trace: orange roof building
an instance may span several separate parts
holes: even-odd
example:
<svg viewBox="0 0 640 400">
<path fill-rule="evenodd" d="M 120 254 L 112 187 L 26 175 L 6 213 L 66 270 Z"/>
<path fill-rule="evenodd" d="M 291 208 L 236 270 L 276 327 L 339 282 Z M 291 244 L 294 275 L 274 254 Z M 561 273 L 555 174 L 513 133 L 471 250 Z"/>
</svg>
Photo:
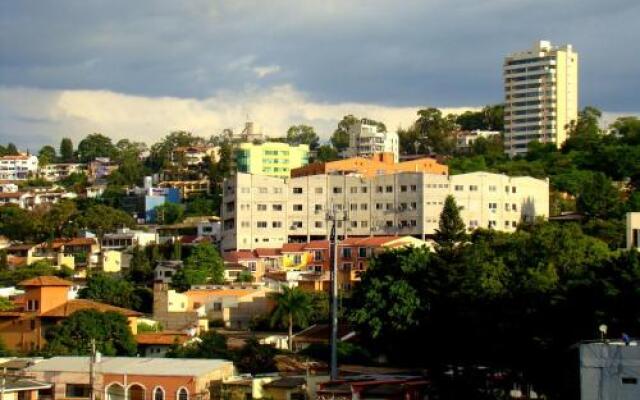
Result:
<svg viewBox="0 0 640 400">
<path fill-rule="evenodd" d="M 392 153 L 377 153 L 370 158 L 356 157 L 340 160 L 328 162 L 317 162 L 291 170 L 291 177 L 297 177 L 336 173 L 354 173 L 369 177 L 380 175 L 389 175 L 401 172 L 422 172 L 431 174 L 448 175 L 448 166 L 441 164 L 435 159 L 426 157 L 403 162 L 395 163 Z"/>
<path fill-rule="evenodd" d="M 143 314 L 135 311 L 85 299 L 69 299 L 69 292 L 72 282 L 53 276 L 40 276 L 22 281 L 17 285 L 25 289 L 20 302 L 15 302 L 16 308 L 10 312 L 0 312 L 0 337 L 9 349 L 22 353 L 38 350 L 43 348 L 46 343 L 44 336 L 47 327 L 60 322 L 75 312 L 89 309 L 104 312 L 110 311 L 120 313 L 126 317 L 133 335 L 137 334 L 137 318 Z"/>
</svg>

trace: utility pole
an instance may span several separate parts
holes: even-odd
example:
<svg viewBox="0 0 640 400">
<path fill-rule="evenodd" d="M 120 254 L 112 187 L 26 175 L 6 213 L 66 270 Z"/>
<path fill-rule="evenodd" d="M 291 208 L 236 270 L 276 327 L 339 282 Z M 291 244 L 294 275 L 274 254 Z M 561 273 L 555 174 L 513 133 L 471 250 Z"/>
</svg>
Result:
<svg viewBox="0 0 640 400">
<path fill-rule="evenodd" d="M 91 340 L 91 344 L 90 367 L 90 400 L 95 400 L 95 392 L 94 388 L 95 380 L 95 372 L 96 350 L 96 345 L 95 340 L 93 337 Z"/>
<path fill-rule="evenodd" d="M 332 222 L 330 242 L 333 251 L 330 251 L 332 268 L 331 271 L 331 339 L 330 337 L 331 347 L 330 376 L 331 380 L 338 380 L 338 375 L 337 349 L 338 335 L 338 245 L 339 241 L 337 231 L 337 220 L 346 222 L 348 218 L 347 210 L 343 210 L 341 219 L 334 205 L 327 213 L 326 219 Z"/>
</svg>

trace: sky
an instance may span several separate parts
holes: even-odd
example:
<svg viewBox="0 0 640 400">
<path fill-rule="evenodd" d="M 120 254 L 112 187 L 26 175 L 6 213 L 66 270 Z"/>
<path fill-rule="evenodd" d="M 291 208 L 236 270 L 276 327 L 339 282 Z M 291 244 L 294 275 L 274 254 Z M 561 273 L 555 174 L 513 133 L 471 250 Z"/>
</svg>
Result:
<svg viewBox="0 0 640 400">
<path fill-rule="evenodd" d="M 34 150 L 45 144 L 57 144 L 64 135 L 77 141 L 92 132 L 153 143 L 173 130 L 185 129 L 206 137 L 229 127 L 239 132 L 247 119 L 253 120 L 269 136 L 282 136 L 290 125 L 302 123 L 314 126 L 322 138 L 326 139 L 344 114 L 381 120 L 391 129 L 409 126 L 415 119 L 417 109 L 432 106 L 456 113 L 503 101 L 501 67 L 505 54 L 530 48 L 537 40 L 549 40 L 555 44 L 571 43 L 580 55 L 580 106 L 593 105 L 604 111 L 606 120 L 640 112 L 640 2 L 636 0 L 361 0 L 248 1 L 176 0 L 0 0 L 0 143 L 10 142 Z"/>
</svg>

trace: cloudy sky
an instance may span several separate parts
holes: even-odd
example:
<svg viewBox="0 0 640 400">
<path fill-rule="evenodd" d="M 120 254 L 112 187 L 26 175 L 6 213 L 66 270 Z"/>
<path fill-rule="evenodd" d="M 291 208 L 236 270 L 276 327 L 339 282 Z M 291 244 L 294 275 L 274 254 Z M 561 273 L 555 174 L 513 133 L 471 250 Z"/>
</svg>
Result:
<svg viewBox="0 0 640 400">
<path fill-rule="evenodd" d="M 102 132 L 117 139 L 125 137 L 152 142 L 174 129 L 184 129 L 208 136 L 229 127 L 239 130 L 247 117 L 257 122 L 268 135 L 278 136 L 292 123 L 310 123 L 325 138 L 342 116 L 348 113 L 383 120 L 390 129 L 411 124 L 419 107 L 433 106 L 458 110 L 502 101 L 501 66 L 505 53 L 530 47 L 539 38 L 573 45 L 580 54 L 580 106 L 595 105 L 613 116 L 640 111 L 640 0 L 452 0 L 394 1 L 372 0 L 225 1 L 125 0 L 0 0 L 0 143 L 12 142 L 35 149 L 45 143 L 58 143 L 62 135 L 77 139 L 91 132 Z"/>
</svg>

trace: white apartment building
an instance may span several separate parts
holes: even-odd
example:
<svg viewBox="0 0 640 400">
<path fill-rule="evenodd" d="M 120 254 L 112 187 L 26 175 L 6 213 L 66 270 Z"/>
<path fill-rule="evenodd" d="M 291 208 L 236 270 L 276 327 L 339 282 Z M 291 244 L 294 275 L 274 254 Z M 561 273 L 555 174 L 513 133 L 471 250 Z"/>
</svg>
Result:
<svg viewBox="0 0 640 400">
<path fill-rule="evenodd" d="M 225 181 L 223 188 L 222 221 L 222 250 L 265 248 L 276 248 L 287 242 L 327 239 L 330 233 L 330 225 L 324 218 L 329 207 L 348 212 L 348 220 L 337 223 L 338 235 L 368 236 L 373 235 L 412 235 L 423 239 L 435 233 L 445 198 L 451 193 L 462 208 L 461 215 L 469 231 L 480 227 L 512 232 L 522 220 L 530 221 L 539 216 L 546 218 L 549 214 L 549 181 L 525 177 L 509 177 L 505 175 L 482 172 L 448 176 L 413 172 L 404 172 L 396 174 L 376 176 L 372 178 L 344 175 L 316 175 L 284 179 L 239 173 Z"/>
<path fill-rule="evenodd" d="M 532 49 L 510 54 L 505 58 L 503 71 L 505 86 L 505 152 L 512 156 L 526 153 L 528 143 L 535 140 L 545 143 L 553 143 L 559 148 L 567 138 L 567 128 L 571 121 L 577 120 L 578 110 L 578 55 L 569 44 L 559 47 L 553 46 L 547 41 L 538 41 Z"/>
<path fill-rule="evenodd" d="M 345 157 L 369 157 L 376 153 L 394 153 L 394 163 L 399 162 L 399 138 L 396 132 L 381 132 L 377 125 L 372 124 L 364 118 L 351 126 L 348 131 L 349 139 L 349 146 L 344 153 Z"/>
<path fill-rule="evenodd" d="M 0 180 L 26 180 L 35 175 L 38 169 L 38 159 L 35 155 L 21 154 L 19 155 L 9 155 L 0 157 Z"/>
<path fill-rule="evenodd" d="M 51 164 L 48 164 L 39 168 L 39 176 L 48 181 L 52 182 L 56 182 L 66 178 L 70 175 L 74 173 L 79 174 L 86 174 L 86 164 L 74 163 L 55 163 Z"/>
</svg>

